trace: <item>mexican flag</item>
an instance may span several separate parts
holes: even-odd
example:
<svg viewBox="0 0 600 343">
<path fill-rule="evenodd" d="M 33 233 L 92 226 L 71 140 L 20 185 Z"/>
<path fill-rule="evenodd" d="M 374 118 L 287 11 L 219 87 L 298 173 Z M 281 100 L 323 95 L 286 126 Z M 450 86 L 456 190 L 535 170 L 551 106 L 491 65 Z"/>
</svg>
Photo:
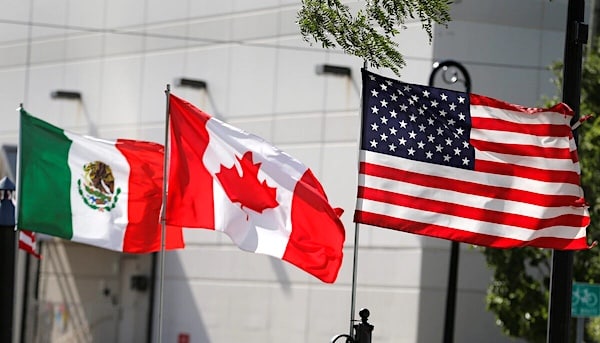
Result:
<svg viewBox="0 0 600 343">
<path fill-rule="evenodd" d="M 20 133 L 17 212 L 17 227 L 107 249 L 129 253 L 146 253 L 160 250 L 162 229 L 159 220 L 162 201 L 164 147 L 155 143 L 121 139 L 112 141 L 83 136 L 68 132 L 32 116 L 21 108 L 21 129 Z M 167 227 L 165 244 L 167 249 L 184 248 L 181 228 Z"/>
</svg>

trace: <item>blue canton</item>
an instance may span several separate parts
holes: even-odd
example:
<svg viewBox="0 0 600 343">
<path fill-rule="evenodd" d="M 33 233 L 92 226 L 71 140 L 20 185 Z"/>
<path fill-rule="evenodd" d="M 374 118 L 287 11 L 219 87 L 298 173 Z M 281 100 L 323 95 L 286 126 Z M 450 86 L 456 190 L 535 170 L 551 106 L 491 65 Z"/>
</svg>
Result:
<svg viewBox="0 0 600 343">
<path fill-rule="evenodd" d="M 473 147 L 469 144 L 470 137 L 471 119 L 469 112 L 469 97 L 467 93 L 400 82 L 363 71 L 363 98 L 362 149 L 423 162 L 468 169 L 473 169 L 475 152 Z"/>
</svg>

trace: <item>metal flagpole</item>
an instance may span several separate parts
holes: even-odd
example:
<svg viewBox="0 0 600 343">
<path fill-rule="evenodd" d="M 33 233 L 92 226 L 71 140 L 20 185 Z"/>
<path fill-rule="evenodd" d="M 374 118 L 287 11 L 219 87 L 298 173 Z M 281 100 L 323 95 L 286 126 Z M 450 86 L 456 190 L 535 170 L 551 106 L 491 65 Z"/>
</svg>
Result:
<svg viewBox="0 0 600 343">
<path fill-rule="evenodd" d="M 563 100 L 574 112 L 572 124 L 578 122 L 581 90 L 583 44 L 587 43 L 588 31 L 588 26 L 583 23 L 585 6 L 585 0 L 569 0 L 568 5 L 564 51 L 563 84 Z M 553 250 L 552 259 L 547 337 L 547 343 L 557 343 L 568 342 L 570 337 L 569 331 L 571 319 L 571 305 L 573 274 L 573 265 L 574 251 Z M 577 143 L 577 136 L 574 132 L 575 139 Z"/>
<path fill-rule="evenodd" d="M 351 299 L 350 321 L 349 330 L 349 335 L 353 338 L 353 332 L 354 318 L 355 308 L 356 288 L 357 270 L 358 254 L 359 232 L 359 228 L 358 223 L 355 223 L 354 251 L 353 264 L 352 284 Z"/>
<path fill-rule="evenodd" d="M 359 224 L 355 223 L 354 245 L 353 268 L 352 280 L 351 303 L 349 333 L 350 336 L 353 337 L 353 331 L 354 319 L 356 296 L 357 270 L 358 256 L 359 232 Z M 361 119 L 363 115 L 363 90 L 361 90 L 360 96 L 360 100 L 359 113 Z M 363 67 L 366 71 L 368 66 L 366 59 L 363 63 Z M 360 138 L 359 152 L 362 145 L 362 135 L 361 133 Z M 361 120 L 361 127 L 362 125 L 362 119 Z M 362 127 L 361 130 L 362 133 Z"/>
<path fill-rule="evenodd" d="M 164 280 L 164 272 L 166 240 L 166 213 L 167 197 L 168 165 L 167 167 L 168 159 L 169 125 L 170 103 L 170 85 L 167 83 L 165 92 L 166 96 L 165 133 L 164 156 L 163 169 L 163 185 L 162 204 L 160 220 L 162 232 L 161 233 L 161 243 L 159 269 L 159 298 L 158 321 L 158 343 L 162 342 L 162 328 L 163 306 Z"/>
</svg>

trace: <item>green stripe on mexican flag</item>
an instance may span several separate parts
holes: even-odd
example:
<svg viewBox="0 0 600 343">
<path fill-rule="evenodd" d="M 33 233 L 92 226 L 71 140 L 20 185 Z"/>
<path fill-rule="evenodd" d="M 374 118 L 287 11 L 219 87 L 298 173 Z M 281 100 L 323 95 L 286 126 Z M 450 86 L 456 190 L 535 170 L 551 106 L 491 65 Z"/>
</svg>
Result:
<svg viewBox="0 0 600 343">
<path fill-rule="evenodd" d="M 17 228 L 39 232 L 77 242 L 113 250 L 131 253 L 145 253 L 161 250 L 161 227 L 159 220 L 162 198 L 164 147 L 155 143 L 129 140 L 110 141 L 75 134 L 61 129 L 37 118 L 21 109 L 20 157 L 18 183 Z M 166 249 L 175 249 L 184 247 L 181 228 L 167 227 Z"/>
</svg>

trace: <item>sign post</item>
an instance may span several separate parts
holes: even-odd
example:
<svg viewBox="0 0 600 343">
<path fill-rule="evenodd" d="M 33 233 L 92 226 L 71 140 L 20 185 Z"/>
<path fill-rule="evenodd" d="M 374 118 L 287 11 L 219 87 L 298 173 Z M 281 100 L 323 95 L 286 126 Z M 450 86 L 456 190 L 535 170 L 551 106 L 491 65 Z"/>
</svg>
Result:
<svg viewBox="0 0 600 343">
<path fill-rule="evenodd" d="M 571 303 L 572 303 L 571 312 L 571 317 L 593 317 L 600 316 L 600 285 L 596 284 L 578 283 L 573 283 Z"/>
<path fill-rule="evenodd" d="M 572 287 L 571 308 L 571 317 L 577 317 L 577 335 L 576 342 L 578 343 L 583 342 L 584 334 L 584 318 L 589 317 L 595 317 L 600 316 L 600 285 L 595 284 L 581 283 L 574 282 Z"/>
</svg>

